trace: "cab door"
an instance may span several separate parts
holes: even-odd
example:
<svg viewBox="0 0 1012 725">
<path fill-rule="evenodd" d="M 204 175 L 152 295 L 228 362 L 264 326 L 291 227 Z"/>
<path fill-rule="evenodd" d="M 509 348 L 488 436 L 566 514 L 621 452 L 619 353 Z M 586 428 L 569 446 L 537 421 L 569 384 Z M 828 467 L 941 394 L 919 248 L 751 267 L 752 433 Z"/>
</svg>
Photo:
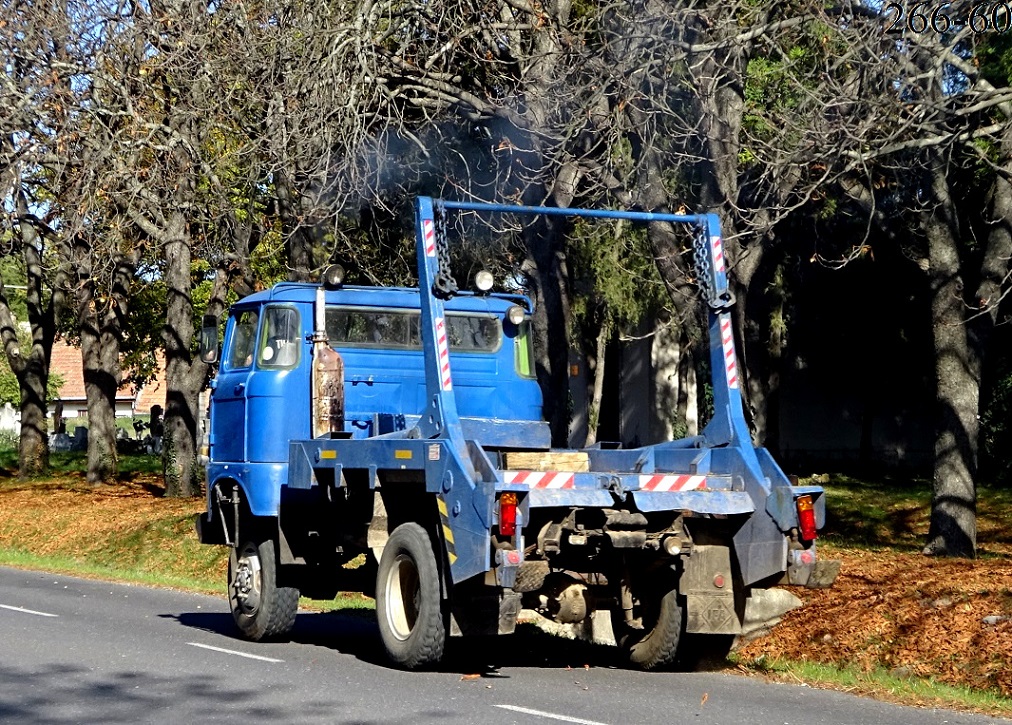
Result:
<svg viewBox="0 0 1012 725">
<path fill-rule="evenodd" d="M 213 385 L 210 426 L 211 434 L 209 439 L 211 460 L 217 462 L 241 462 L 247 460 L 247 390 L 252 370 L 259 316 L 258 308 L 234 308 L 228 323 L 222 363 Z"/>
</svg>

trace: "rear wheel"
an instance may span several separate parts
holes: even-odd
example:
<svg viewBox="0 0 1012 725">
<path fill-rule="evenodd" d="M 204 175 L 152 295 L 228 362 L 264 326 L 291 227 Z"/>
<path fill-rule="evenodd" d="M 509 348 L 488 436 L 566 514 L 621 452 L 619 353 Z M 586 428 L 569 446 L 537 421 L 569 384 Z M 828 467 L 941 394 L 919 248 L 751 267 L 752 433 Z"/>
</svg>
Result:
<svg viewBox="0 0 1012 725">
<path fill-rule="evenodd" d="M 644 591 L 639 597 L 639 603 L 634 613 L 638 615 L 633 623 L 628 622 L 620 612 L 613 618 L 616 641 L 629 664 L 644 670 L 664 669 L 675 664 L 683 636 L 685 623 L 684 610 L 679 600 L 677 589 L 673 588 L 667 591 Z"/>
<path fill-rule="evenodd" d="M 389 658 L 396 664 L 409 670 L 437 663 L 442 659 L 446 644 L 446 605 L 441 595 L 439 573 L 435 553 L 428 532 L 417 523 L 406 523 L 397 527 L 386 542 L 379 564 L 376 592 L 377 619 L 382 640 Z"/>
<path fill-rule="evenodd" d="M 253 641 L 282 637 L 290 631 L 294 624 L 298 607 L 299 593 L 296 588 L 277 586 L 277 565 L 274 540 L 268 537 L 258 539 L 248 538 L 231 550 L 228 569 L 228 595 L 233 618 L 244 637 Z"/>
</svg>

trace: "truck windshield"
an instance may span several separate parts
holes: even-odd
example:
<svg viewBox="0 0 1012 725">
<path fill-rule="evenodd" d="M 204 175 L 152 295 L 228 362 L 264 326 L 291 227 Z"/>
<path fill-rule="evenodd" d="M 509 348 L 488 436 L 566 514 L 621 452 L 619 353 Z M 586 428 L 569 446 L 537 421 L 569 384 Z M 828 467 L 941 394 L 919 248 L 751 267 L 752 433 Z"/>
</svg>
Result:
<svg viewBox="0 0 1012 725">
<path fill-rule="evenodd" d="M 254 310 L 244 310 L 236 314 L 236 321 L 230 344 L 231 348 L 227 355 L 228 367 L 233 368 L 251 367 L 258 320 L 258 313 Z"/>
<path fill-rule="evenodd" d="M 384 309 L 328 308 L 326 312 L 326 326 L 330 344 L 335 346 L 410 349 L 421 349 L 420 312 Z M 493 315 L 461 314 L 449 313 L 446 318 L 450 349 L 455 351 L 489 353 L 495 352 L 500 348 L 502 334 L 501 321 Z"/>
<path fill-rule="evenodd" d="M 298 311 L 294 308 L 273 306 L 265 308 L 258 361 L 258 366 L 275 368 L 292 367 L 298 363 L 300 343 L 300 324 Z"/>
</svg>

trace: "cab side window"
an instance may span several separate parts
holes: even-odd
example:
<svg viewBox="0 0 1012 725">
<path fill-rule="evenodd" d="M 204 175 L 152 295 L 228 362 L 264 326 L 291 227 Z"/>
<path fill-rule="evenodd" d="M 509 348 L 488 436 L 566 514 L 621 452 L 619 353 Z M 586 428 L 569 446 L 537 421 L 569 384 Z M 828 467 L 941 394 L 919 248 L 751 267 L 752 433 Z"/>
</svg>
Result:
<svg viewBox="0 0 1012 725">
<path fill-rule="evenodd" d="M 419 349 L 422 343 L 420 313 L 415 311 L 381 310 L 331 307 L 326 310 L 326 328 L 331 344 L 341 346 L 387 349 Z M 495 317 L 481 314 L 450 313 L 445 317 L 450 351 L 459 352 L 493 353 L 498 351 L 501 345 L 502 331 L 501 321 Z"/>
<path fill-rule="evenodd" d="M 522 377 L 532 379 L 536 377 L 535 370 L 535 365 L 530 327 L 530 322 L 526 321 L 519 325 L 514 341 L 514 360 L 516 372 Z"/>
<path fill-rule="evenodd" d="M 285 368 L 294 366 L 299 362 L 300 337 L 300 324 L 298 311 L 289 307 L 269 307 L 264 311 L 260 350 L 258 357 L 258 366 L 269 368 Z"/>
<path fill-rule="evenodd" d="M 228 366 L 232 369 L 250 367 L 252 363 L 258 320 L 258 313 L 254 310 L 246 310 L 237 313 L 228 356 Z"/>
</svg>

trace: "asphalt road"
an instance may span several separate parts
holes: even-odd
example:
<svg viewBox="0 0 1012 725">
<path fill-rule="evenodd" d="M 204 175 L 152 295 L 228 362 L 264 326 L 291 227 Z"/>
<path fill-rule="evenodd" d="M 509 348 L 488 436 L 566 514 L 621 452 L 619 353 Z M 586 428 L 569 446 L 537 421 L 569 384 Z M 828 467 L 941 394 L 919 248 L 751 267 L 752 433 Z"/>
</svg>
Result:
<svg viewBox="0 0 1012 725">
<path fill-rule="evenodd" d="M 236 638 L 224 598 L 78 579 L 67 576 L 0 568 L 0 723 L 242 723 L 421 724 L 428 723 L 621 724 L 656 723 L 808 725 L 908 725 L 1009 723 L 982 716 L 899 707 L 849 695 L 719 673 L 651 674 L 611 668 L 597 651 L 539 635 L 497 638 L 465 651 L 455 649 L 446 668 L 436 672 L 400 672 L 384 664 L 374 622 L 367 616 L 344 613 L 300 613 L 291 643 L 249 643 Z"/>
</svg>

